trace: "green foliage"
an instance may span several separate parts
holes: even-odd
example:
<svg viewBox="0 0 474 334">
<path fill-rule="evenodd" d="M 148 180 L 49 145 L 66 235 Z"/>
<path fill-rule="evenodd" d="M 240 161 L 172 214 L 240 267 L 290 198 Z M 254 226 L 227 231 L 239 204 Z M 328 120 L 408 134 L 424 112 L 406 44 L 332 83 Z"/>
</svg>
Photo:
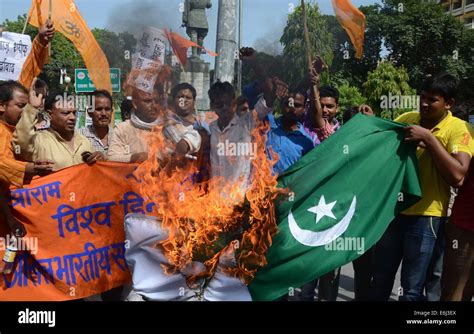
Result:
<svg viewBox="0 0 474 334">
<path fill-rule="evenodd" d="M 325 15 L 324 19 L 328 28 L 334 39 L 333 48 L 334 59 L 330 69 L 331 75 L 337 74 L 345 78 L 352 86 L 360 87 L 367 78 L 367 73 L 375 69 L 380 58 L 380 54 L 382 49 L 383 36 L 380 23 L 379 9 L 379 5 L 363 7 L 358 8 L 366 15 L 366 28 L 364 44 L 364 51 L 363 58 L 359 60 L 355 58 L 355 50 L 345 30 L 340 25 L 335 16 Z"/>
<path fill-rule="evenodd" d="M 280 40 L 284 47 L 283 54 L 283 67 L 285 71 L 285 79 L 291 86 L 295 86 L 306 76 L 308 69 L 304 39 L 304 31 L 301 7 L 296 7 L 294 12 L 288 16 L 287 25 Z M 311 52 L 312 57 L 318 54 L 323 58 L 328 65 L 331 65 L 333 58 L 333 53 L 332 49 L 333 39 L 332 35 L 328 30 L 325 21 L 323 20 L 316 3 L 306 5 L 306 12 L 308 20 L 308 27 L 312 49 Z M 322 82 L 328 81 L 327 76 L 323 76 Z"/>
<path fill-rule="evenodd" d="M 383 61 L 379 63 L 376 69 L 368 74 L 367 81 L 363 84 L 364 94 L 367 99 L 368 104 L 371 106 L 376 114 L 381 117 L 394 119 L 400 114 L 407 111 L 412 111 L 413 109 L 405 109 L 393 107 L 387 104 L 387 108 L 382 108 L 382 102 L 385 98 L 385 102 L 391 96 L 414 96 L 417 92 L 408 84 L 409 80 L 409 76 L 406 69 L 403 67 L 396 68 L 391 62 Z"/>
<path fill-rule="evenodd" d="M 353 106 L 358 106 L 364 104 L 366 104 L 366 100 L 357 87 L 352 86 L 345 82 L 343 85 L 337 86 L 340 94 L 339 103 L 341 111 L 343 112 L 347 109 Z"/>
<path fill-rule="evenodd" d="M 131 69 L 131 55 L 132 55 L 137 42 L 132 34 L 125 32 L 117 34 L 113 32 L 103 29 L 96 29 L 91 30 L 93 34 L 104 53 L 108 61 L 110 68 L 121 68 L 121 79 L 122 85 L 125 81 L 127 76 Z M 114 93 L 113 96 L 114 100 L 122 100 L 124 97 L 121 91 L 120 93 Z"/>
<path fill-rule="evenodd" d="M 386 46 L 390 54 L 390 59 L 398 66 L 403 66 L 407 69 L 410 76 L 410 84 L 414 87 L 419 88 L 427 75 L 434 75 L 442 71 L 448 71 L 461 78 L 470 76 L 474 80 L 473 71 L 474 56 L 473 47 L 473 33 L 464 27 L 462 23 L 451 16 L 446 14 L 441 6 L 435 3 L 410 0 L 384 0 L 384 6 L 381 12 L 383 32 Z"/>
<path fill-rule="evenodd" d="M 285 78 L 286 74 L 283 65 L 283 56 L 280 55 L 276 56 L 271 55 L 255 50 L 258 52 L 256 56 L 259 65 L 263 67 L 264 72 L 271 76 L 277 76 L 280 78 Z M 255 74 L 249 65 L 243 62 L 242 67 L 242 81 L 243 85 L 249 84 L 257 79 Z"/>
</svg>

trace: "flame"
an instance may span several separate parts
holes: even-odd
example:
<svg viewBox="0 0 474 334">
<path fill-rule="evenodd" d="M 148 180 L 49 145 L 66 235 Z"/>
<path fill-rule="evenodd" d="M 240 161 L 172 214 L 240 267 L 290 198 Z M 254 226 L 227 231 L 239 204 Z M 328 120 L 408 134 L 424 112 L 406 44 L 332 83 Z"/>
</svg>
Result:
<svg viewBox="0 0 474 334">
<path fill-rule="evenodd" d="M 181 271 L 195 261 L 203 262 L 206 270 L 198 274 L 187 277 L 188 283 L 192 284 L 197 278 L 210 278 L 215 273 L 220 256 L 229 249 L 229 245 L 238 246 L 235 252 L 236 267 L 225 267 L 224 271 L 231 276 L 239 278 L 248 284 L 253 278 L 257 270 L 267 264 L 265 255 L 272 242 L 272 237 L 277 231 L 274 203 L 275 198 L 285 190 L 277 188 L 277 176 L 272 173 L 273 167 L 279 157 L 272 152 L 273 157 L 270 161 L 265 153 L 266 135 L 269 128 L 268 124 L 262 123 L 251 133 L 257 148 L 256 156 L 252 160 L 252 183 L 244 195 L 241 189 L 241 182 L 226 182 L 221 178 L 214 178 L 197 184 L 193 176 L 197 175 L 199 167 L 196 162 L 180 160 L 167 152 L 175 150 L 173 144 L 163 137 L 162 126 L 155 127 L 146 139 L 149 146 L 149 155 L 147 160 L 139 166 L 134 174 L 142 180 L 140 190 L 143 196 L 156 204 L 156 214 L 163 228 L 168 230 L 169 238 L 155 245 L 161 249 L 169 261 L 169 265 L 163 265 L 164 272 L 171 274 Z"/>
</svg>

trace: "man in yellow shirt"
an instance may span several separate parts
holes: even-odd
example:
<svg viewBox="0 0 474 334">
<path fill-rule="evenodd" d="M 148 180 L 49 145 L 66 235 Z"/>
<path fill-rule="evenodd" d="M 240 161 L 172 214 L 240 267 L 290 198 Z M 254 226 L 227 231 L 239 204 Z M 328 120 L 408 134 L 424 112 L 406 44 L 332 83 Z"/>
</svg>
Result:
<svg viewBox="0 0 474 334">
<path fill-rule="evenodd" d="M 443 73 L 425 82 L 421 93 L 420 112 L 411 112 L 401 115 L 396 121 L 410 124 L 405 130 L 405 141 L 416 143 L 422 192 L 422 200 L 400 214 L 390 225 L 377 245 L 375 258 L 374 295 L 375 300 L 388 300 L 393 286 L 395 275 L 402 260 L 401 287 L 399 300 L 408 301 L 419 301 L 424 299 L 423 291 L 436 244 L 444 240 L 444 228 L 450 196 L 450 186 L 458 187 L 462 184 L 467 173 L 474 148 L 472 129 L 468 123 L 452 116 L 450 110 L 453 106 L 459 80 L 449 74 Z"/>
<path fill-rule="evenodd" d="M 76 101 L 75 96 L 64 92 L 50 94 L 46 99 L 43 106 L 50 116 L 50 128 L 43 131 L 37 131 L 35 128 L 35 123 L 38 117 L 38 107 L 41 105 L 42 95 L 37 96 L 34 89 L 30 89 L 29 103 L 25 108 L 14 133 L 13 143 L 16 150 L 17 157 L 24 161 L 49 160 L 54 162 L 53 171 L 58 170 L 85 162 L 88 163 L 93 163 L 99 160 L 105 160 L 104 154 L 97 152 L 93 152 L 92 146 L 87 138 L 75 131 L 76 117 Z"/>
</svg>

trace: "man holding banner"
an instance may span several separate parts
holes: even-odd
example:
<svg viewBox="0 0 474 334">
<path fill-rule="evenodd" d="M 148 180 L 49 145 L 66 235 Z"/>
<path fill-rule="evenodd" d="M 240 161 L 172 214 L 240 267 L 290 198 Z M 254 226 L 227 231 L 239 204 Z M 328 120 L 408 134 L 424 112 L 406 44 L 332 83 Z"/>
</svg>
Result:
<svg viewBox="0 0 474 334">
<path fill-rule="evenodd" d="M 49 129 L 45 131 L 36 131 L 35 126 L 35 121 L 38 116 L 38 108 L 42 101 L 42 94 L 38 96 L 32 87 L 29 93 L 29 103 L 26 107 L 20 120 L 16 127 L 14 135 L 13 143 L 18 146 L 17 156 L 24 161 L 31 161 L 39 159 L 46 159 L 54 162 L 53 171 L 61 169 L 84 162 L 89 163 L 94 163 L 99 160 L 104 160 L 105 158 L 101 152 L 93 152 L 93 148 L 87 138 L 75 131 L 76 117 L 76 100 L 74 96 L 63 92 L 62 94 L 54 93 L 49 95 L 45 102 L 45 110 L 49 113 L 51 120 L 51 124 Z M 34 80 L 32 86 L 33 88 L 36 80 Z"/>
</svg>

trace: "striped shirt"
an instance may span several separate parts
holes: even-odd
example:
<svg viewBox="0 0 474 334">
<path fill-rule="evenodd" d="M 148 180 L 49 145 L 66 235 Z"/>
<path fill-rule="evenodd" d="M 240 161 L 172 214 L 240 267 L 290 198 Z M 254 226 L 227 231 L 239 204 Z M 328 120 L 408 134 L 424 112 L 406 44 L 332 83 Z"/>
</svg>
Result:
<svg viewBox="0 0 474 334">
<path fill-rule="evenodd" d="M 90 142 L 94 150 L 94 151 L 98 151 L 102 153 L 106 156 L 107 156 L 107 152 L 110 144 L 113 131 L 113 129 L 109 127 L 109 131 L 107 136 L 108 138 L 108 145 L 104 145 L 100 139 L 97 135 L 93 125 L 92 125 L 87 126 L 87 127 L 79 129 L 79 132 L 87 138 Z"/>
</svg>

